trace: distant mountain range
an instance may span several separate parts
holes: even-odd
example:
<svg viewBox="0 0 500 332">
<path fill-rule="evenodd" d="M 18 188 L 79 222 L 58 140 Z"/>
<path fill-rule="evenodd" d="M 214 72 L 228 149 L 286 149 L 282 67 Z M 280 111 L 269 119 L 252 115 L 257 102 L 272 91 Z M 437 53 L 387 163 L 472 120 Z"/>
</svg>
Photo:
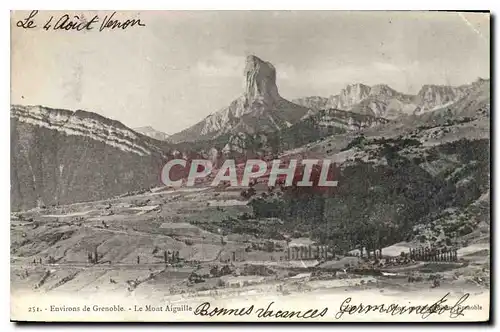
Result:
<svg viewBox="0 0 500 332">
<path fill-rule="evenodd" d="M 471 86 L 465 85 L 457 87 L 434 85 L 424 85 L 416 96 L 399 92 L 384 84 L 369 86 L 359 83 L 348 85 L 337 94 L 329 97 L 313 96 L 296 99 L 289 101 L 280 96 L 276 83 L 276 71 L 273 65 L 253 55 L 247 57 L 244 76 L 245 84 L 245 89 L 242 95 L 233 101 L 225 108 L 208 116 L 197 124 L 169 137 L 172 142 L 207 140 L 226 134 L 232 135 L 241 133 L 250 134 L 265 132 L 282 131 L 299 123 L 319 110 L 335 110 L 335 116 L 328 121 L 335 121 L 334 117 L 346 118 L 342 111 L 386 119 L 395 119 L 402 116 L 422 114 L 455 102 L 467 93 Z"/>
<path fill-rule="evenodd" d="M 403 94 L 384 84 L 369 86 L 359 83 L 348 85 L 337 94 L 329 97 L 312 96 L 292 100 L 293 102 L 315 110 L 334 108 L 362 114 L 367 114 L 388 119 L 394 119 L 402 116 L 420 114 L 445 106 L 456 101 L 465 95 L 471 86 L 469 85 L 464 85 L 457 87 L 438 85 L 424 85 L 416 95 Z"/>
<path fill-rule="evenodd" d="M 167 141 L 170 135 L 165 133 L 161 131 L 159 131 L 150 126 L 146 126 L 142 127 L 133 128 L 136 132 L 140 133 L 155 139 L 163 141 Z"/>
</svg>

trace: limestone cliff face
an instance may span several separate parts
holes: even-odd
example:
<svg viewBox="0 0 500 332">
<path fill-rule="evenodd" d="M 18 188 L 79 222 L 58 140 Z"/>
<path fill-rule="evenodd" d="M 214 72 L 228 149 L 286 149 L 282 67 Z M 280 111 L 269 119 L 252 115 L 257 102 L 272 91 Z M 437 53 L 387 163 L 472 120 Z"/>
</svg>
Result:
<svg viewBox="0 0 500 332">
<path fill-rule="evenodd" d="M 244 95 L 249 105 L 253 104 L 255 102 L 261 102 L 271 104 L 281 99 L 276 84 L 276 71 L 272 63 L 266 62 L 255 56 L 251 55 L 247 57 L 245 71 L 245 77 L 246 85 Z"/>
<path fill-rule="evenodd" d="M 341 91 L 339 95 L 338 101 L 338 105 L 336 105 L 336 108 L 343 109 L 349 108 L 355 104 L 359 103 L 369 95 L 371 88 L 366 85 L 358 83 L 359 84 L 352 84 L 348 85 L 343 89 Z M 335 105 L 330 105 L 333 106 Z"/>
<path fill-rule="evenodd" d="M 174 142 L 199 140 L 213 138 L 227 133 L 267 131 L 281 130 L 290 126 L 298 121 L 307 112 L 307 108 L 288 101 L 280 96 L 276 82 L 276 69 L 272 64 L 253 55 L 246 57 L 244 76 L 245 89 L 241 96 L 231 102 L 229 106 L 208 116 L 200 122 L 181 132 L 173 135 L 169 138 Z"/>
<path fill-rule="evenodd" d="M 417 102 L 420 106 L 421 112 L 433 110 L 440 107 L 446 106 L 456 101 L 465 95 L 470 88 L 470 86 L 461 86 L 457 87 L 442 85 L 424 85 L 417 94 L 416 98 Z"/>
<path fill-rule="evenodd" d="M 465 85 L 457 87 L 440 85 L 424 85 L 416 95 L 404 94 L 393 89 L 385 84 L 381 84 L 370 86 L 358 83 L 348 85 L 337 94 L 327 98 L 317 96 L 305 97 L 293 100 L 294 102 L 314 110 L 337 109 L 389 119 L 394 119 L 402 116 L 413 115 L 417 115 L 444 107 L 459 100 L 471 89 L 471 85 Z"/>
<path fill-rule="evenodd" d="M 401 115 L 413 112 L 417 108 L 413 103 L 413 96 L 403 94 L 391 88 L 387 85 L 381 84 L 370 86 L 358 83 L 348 85 L 339 92 L 339 94 L 333 95 L 327 98 L 316 96 L 299 98 L 293 101 L 299 104 L 310 108 L 313 110 L 319 110 L 336 109 L 391 119 Z"/>
</svg>

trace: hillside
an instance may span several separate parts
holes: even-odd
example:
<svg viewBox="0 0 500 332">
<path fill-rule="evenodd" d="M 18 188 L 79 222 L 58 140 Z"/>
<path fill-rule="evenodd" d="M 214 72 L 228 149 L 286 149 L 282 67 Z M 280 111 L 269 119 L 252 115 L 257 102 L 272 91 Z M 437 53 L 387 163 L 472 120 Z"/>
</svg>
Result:
<svg viewBox="0 0 500 332">
<path fill-rule="evenodd" d="M 54 109 L 38 106 L 24 106 L 12 105 L 11 110 L 11 208 L 15 210 L 55 204 L 61 204 L 106 198 L 129 191 L 142 189 L 158 185 L 159 173 L 167 157 L 168 145 L 135 132 L 121 123 L 90 112 Z"/>
<path fill-rule="evenodd" d="M 347 235 L 355 229 L 366 231 L 366 235 L 348 239 L 347 243 L 358 242 L 369 247 L 392 244 L 402 241 L 413 242 L 417 245 L 454 246 L 465 246 L 487 236 L 489 228 L 490 208 L 488 199 L 490 192 L 490 80 L 483 80 L 473 83 L 467 94 L 445 108 L 404 118 L 375 127 L 369 127 L 360 132 L 346 135 L 334 135 L 295 151 L 303 157 L 312 156 L 324 156 L 336 161 L 342 170 L 335 196 L 324 198 L 323 224 L 302 224 L 302 230 L 328 242 L 343 243 Z M 301 202 L 293 199 L 294 209 Z M 311 203 L 307 202 L 302 208 L 306 211 Z"/>
<path fill-rule="evenodd" d="M 253 156 L 282 153 L 288 150 L 298 148 L 306 144 L 311 143 L 332 135 L 358 132 L 366 128 L 373 127 L 387 123 L 387 120 L 369 115 L 350 112 L 334 109 L 328 109 L 315 112 L 309 112 L 303 116 L 301 120 L 287 128 L 278 131 L 270 132 L 244 133 L 240 132 L 230 136 L 227 143 L 222 150 L 226 154 L 246 154 L 249 156 Z"/>
</svg>

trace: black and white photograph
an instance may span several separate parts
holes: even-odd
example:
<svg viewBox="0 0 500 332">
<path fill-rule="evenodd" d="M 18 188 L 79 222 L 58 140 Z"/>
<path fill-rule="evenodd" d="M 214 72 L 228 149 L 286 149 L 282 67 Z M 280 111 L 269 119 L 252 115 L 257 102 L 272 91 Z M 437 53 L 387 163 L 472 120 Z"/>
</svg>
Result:
<svg viewBox="0 0 500 332">
<path fill-rule="evenodd" d="M 11 10 L 10 163 L 10 320 L 24 322 L 486 322 L 490 320 L 491 247 L 491 181 L 490 12 L 402 11 L 259 10 L 69 11 Z"/>
</svg>

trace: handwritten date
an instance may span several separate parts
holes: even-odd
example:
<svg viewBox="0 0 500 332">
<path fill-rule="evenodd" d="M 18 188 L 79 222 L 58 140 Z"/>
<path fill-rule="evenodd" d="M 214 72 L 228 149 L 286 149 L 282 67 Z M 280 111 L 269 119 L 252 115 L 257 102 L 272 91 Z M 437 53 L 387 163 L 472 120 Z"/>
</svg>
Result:
<svg viewBox="0 0 500 332">
<path fill-rule="evenodd" d="M 42 24 L 42 29 L 46 31 L 52 30 L 61 31 L 89 31 L 97 28 L 99 32 L 117 29 L 125 30 L 132 27 L 145 27 L 146 25 L 139 19 L 132 19 L 120 20 L 115 17 L 116 12 L 114 12 L 110 15 L 106 15 L 102 17 L 95 15 L 90 19 L 85 18 L 84 16 L 64 14 L 57 17 L 52 16 Z M 16 22 L 16 27 L 24 29 L 32 29 L 37 28 L 36 17 L 38 14 L 38 10 L 33 10 L 28 16 Z"/>
</svg>

